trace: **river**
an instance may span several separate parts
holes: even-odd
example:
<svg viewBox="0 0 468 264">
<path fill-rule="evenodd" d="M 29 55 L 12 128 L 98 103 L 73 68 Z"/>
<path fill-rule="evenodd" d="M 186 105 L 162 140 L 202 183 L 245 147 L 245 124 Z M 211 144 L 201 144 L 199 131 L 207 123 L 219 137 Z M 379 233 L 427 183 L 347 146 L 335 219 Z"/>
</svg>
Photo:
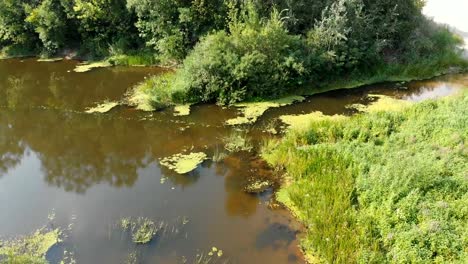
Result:
<svg viewBox="0 0 468 264">
<path fill-rule="evenodd" d="M 133 255 L 142 263 L 195 263 L 198 255 L 206 255 L 215 247 L 223 252 L 222 257 L 214 256 L 211 263 L 303 263 L 298 244 L 302 227 L 284 210 L 272 204 L 273 189 L 257 194 L 248 194 L 243 189 L 252 178 L 274 178 L 275 174 L 254 154 L 264 139 L 275 136 L 264 132 L 279 115 L 321 111 L 326 114 L 352 114 L 356 112 L 347 105 L 368 102 L 367 94 L 383 94 L 402 99 L 416 101 L 448 95 L 468 86 L 468 75 L 451 75 L 430 80 L 403 84 L 381 84 L 350 90 L 340 90 L 308 97 L 304 102 L 270 110 L 254 125 L 244 127 L 255 146 L 254 152 L 229 155 L 221 162 L 206 161 L 193 172 L 186 175 L 179 175 L 159 164 L 159 159 L 185 151 L 202 151 L 210 156 L 223 147 L 222 138 L 230 134 L 235 128 L 224 125 L 225 121 L 238 115 L 236 109 L 207 104 L 194 106 L 189 116 L 175 117 L 171 110 L 149 113 L 138 111 L 130 107 L 120 106 L 105 114 L 86 114 L 85 109 L 105 100 L 119 100 L 128 89 L 150 75 L 162 72 L 160 68 L 104 68 L 85 73 L 72 72 L 78 62 L 72 61 L 41 63 L 32 59 L 0 61 L 0 177 L 0 237 L 5 238 L 30 233 L 53 221 L 53 225 L 67 230 L 67 238 L 47 253 L 47 259 L 52 263 L 58 263 L 65 252 L 72 252 L 77 263 L 123 263 Z M 119 220 L 128 217 L 143 217 L 166 223 L 168 231 L 144 245 L 136 245 L 128 234 L 119 229 Z"/>
</svg>

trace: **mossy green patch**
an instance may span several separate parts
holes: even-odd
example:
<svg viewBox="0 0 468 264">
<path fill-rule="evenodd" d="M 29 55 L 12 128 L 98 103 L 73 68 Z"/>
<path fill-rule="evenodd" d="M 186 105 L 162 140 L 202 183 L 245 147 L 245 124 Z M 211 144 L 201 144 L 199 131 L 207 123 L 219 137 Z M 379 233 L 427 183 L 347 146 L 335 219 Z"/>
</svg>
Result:
<svg viewBox="0 0 468 264">
<path fill-rule="evenodd" d="M 228 125 L 232 125 L 251 124 L 255 123 L 268 109 L 272 108 L 276 108 L 284 106 L 293 104 L 295 102 L 300 102 L 306 99 L 301 96 L 290 96 L 274 100 L 258 102 L 253 102 L 239 103 L 234 105 L 235 107 L 240 108 L 243 115 L 239 117 L 227 120 L 226 123 Z"/>
<path fill-rule="evenodd" d="M 312 113 L 301 115 L 284 115 L 279 117 L 280 120 L 284 123 L 289 126 L 289 129 L 296 130 L 304 130 L 308 128 L 309 128 L 311 122 L 315 121 L 330 120 L 343 119 L 347 117 L 341 115 L 337 115 L 329 116 L 322 114 L 324 113 L 318 111 Z"/>
<path fill-rule="evenodd" d="M 191 108 L 190 110 L 191 105 L 190 104 L 187 104 L 183 105 L 176 105 L 174 108 L 174 116 L 188 116 L 190 114 Z"/>
<path fill-rule="evenodd" d="M 84 112 L 89 113 L 106 113 L 110 111 L 114 108 L 118 106 L 120 104 L 117 102 L 105 102 L 103 103 L 97 105 L 97 106 L 90 108 L 89 108 Z"/>
<path fill-rule="evenodd" d="M 45 258 L 47 252 L 55 245 L 61 242 L 61 232 L 59 229 L 51 230 L 39 229 L 34 234 L 24 237 L 15 239 L 8 241 L 0 241 L 0 259 L 6 258 L 6 263 L 17 263 L 16 260 L 27 260 L 23 263 L 46 263 Z"/>
<path fill-rule="evenodd" d="M 79 73 L 89 72 L 90 71 L 97 68 L 102 68 L 114 66 L 109 62 L 107 61 L 98 61 L 96 62 L 88 62 L 82 63 L 76 66 L 76 68 L 72 71 Z"/>
<path fill-rule="evenodd" d="M 170 157 L 165 158 L 160 161 L 160 164 L 172 170 L 173 170 L 179 174 L 185 174 L 190 172 L 196 169 L 198 165 L 200 165 L 203 161 L 207 159 L 207 155 L 202 152 L 197 153 L 192 153 L 184 155 L 185 154 L 177 154 Z"/>
</svg>

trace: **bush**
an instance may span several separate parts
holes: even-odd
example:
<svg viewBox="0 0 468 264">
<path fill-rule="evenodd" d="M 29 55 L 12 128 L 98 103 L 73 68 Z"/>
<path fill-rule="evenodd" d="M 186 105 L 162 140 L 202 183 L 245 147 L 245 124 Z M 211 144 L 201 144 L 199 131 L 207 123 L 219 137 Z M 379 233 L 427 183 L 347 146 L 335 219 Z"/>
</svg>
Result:
<svg viewBox="0 0 468 264">
<path fill-rule="evenodd" d="M 60 48 L 62 48 L 66 41 L 66 31 L 70 29 L 67 28 L 67 18 L 64 10 L 59 0 L 44 0 L 36 7 L 26 5 L 26 12 L 29 14 L 25 21 L 31 24 L 37 32 L 42 43 L 44 53 L 47 55 L 52 55 Z"/>
<path fill-rule="evenodd" d="M 230 104 L 248 99 L 278 97 L 290 91 L 290 89 L 303 83 L 307 74 L 303 50 L 303 43 L 300 37 L 288 34 L 279 13 L 275 11 L 268 20 L 260 19 L 254 8 L 250 6 L 238 21 L 234 19 L 230 25 L 230 34 L 224 31 L 220 31 L 203 38 L 184 62 L 184 66 L 179 73 L 183 90 L 187 91 L 188 99 L 196 101 L 216 101 L 221 104 Z"/>
</svg>

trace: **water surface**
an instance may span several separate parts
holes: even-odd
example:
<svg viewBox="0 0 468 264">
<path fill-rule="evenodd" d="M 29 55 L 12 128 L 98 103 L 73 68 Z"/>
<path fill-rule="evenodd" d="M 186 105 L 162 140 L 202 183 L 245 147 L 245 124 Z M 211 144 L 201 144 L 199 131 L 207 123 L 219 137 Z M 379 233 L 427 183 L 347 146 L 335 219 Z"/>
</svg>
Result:
<svg viewBox="0 0 468 264">
<path fill-rule="evenodd" d="M 64 250 L 72 251 L 78 263 L 124 263 L 130 253 L 136 253 L 140 263 L 182 263 L 185 259 L 191 264 L 197 254 L 208 253 L 213 246 L 223 250 L 223 259 L 233 263 L 303 263 L 298 247 L 298 239 L 301 228 L 284 209 L 270 209 L 271 190 L 259 195 L 247 194 L 242 190 L 251 177 L 270 178 L 276 175 L 253 154 L 243 153 L 228 156 L 223 162 L 206 161 L 195 171 L 187 175 L 179 175 L 159 165 L 159 159 L 178 153 L 204 151 L 210 156 L 223 148 L 221 139 L 233 131 L 223 123 L 237 114 L 235 109 L 224 109 L 215 105 L 194 105 L 191 116 L 175 118 L 171 110 L 147 114 L 127 107 L 119 107 L 106 114 L 85 114 L 85 109 L 105 100 L 119 100 L 128 88 L 143 80 L 147 76 L 161 72 L 159 68 L 115 68 L 101 69 L 86 73 L 73 73 L 76 62 L 39 63 L 29 59 L 0 61 L 0 237 L 8 237 L 30 233 L 47 223 L 49 214 L 54 213 L 56 226 L 71 228 L 64 243 L 49 252 L 48 259 L 52 262 L 59 261 Z M 452 75 L 429 81 L 400 84 L 383 84 L 356 89 L 335 91 L 314 96 L 299 104 L 268 111 L 257 124 L 247 127 L 249 134 L 257 144 L 270 135 L 262 131 L 280 115 L 321 111 L 327 114 L 350 114 L 354 112 L 345 105 L 368 102 L 367 94 L 384 94 L 408 100 L 417 101 L 449 95 L 468 85 L 468 75 Z M 133 244 L 130 237 L 119 231 L 115 224 L 123 217 L 145 217 L 163 221 L 178 230 L 156 237 L 150 244 L 137 246 Z M 181 219 L 188 219 L 188 224 L 180 225 Z"/>
</svg>

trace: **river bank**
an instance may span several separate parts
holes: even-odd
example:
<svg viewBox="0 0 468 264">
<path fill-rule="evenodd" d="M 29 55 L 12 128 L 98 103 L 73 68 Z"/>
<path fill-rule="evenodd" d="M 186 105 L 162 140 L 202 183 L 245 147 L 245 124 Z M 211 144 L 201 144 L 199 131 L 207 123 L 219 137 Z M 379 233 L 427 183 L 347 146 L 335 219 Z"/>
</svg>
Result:
<svg viewBox="0 0 468 264">
<path fill-rule="evenodd" d="M 403 262 L 464 261 L 467 245 L 462 237 L 468 228 L 466 214 L 457 213 L 466 203 L 467 180 L 462 177 L 468 168 L 464 144 L 467 136 L 467 91 L 451 97 L 409 105 L 403 101 L 377 99 L 376 106 L 371 108 L 357 108 L 369 112 L 350 117 L 315 115 L 300 119 L 303 124 L 288 132 L 283 140 L 270 141 L 264 148 L 262 156 L 272 165 L 285 170 L 284 183 L 277 195 L 278 200 L 287 206 L 308 228 L 306 236 L 300 242 L 309 263 L 331 262 L 335 263 L 364 262 Z"/>
</svg>

